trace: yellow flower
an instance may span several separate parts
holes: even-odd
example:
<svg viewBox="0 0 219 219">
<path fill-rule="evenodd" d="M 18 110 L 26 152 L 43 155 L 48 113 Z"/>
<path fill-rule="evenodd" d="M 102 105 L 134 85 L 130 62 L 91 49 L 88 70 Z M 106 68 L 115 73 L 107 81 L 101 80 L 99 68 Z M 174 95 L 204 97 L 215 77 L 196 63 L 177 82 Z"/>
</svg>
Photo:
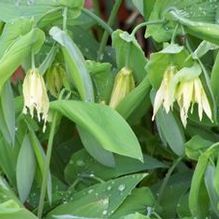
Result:
<svg viewBox="0 0 219 219">
<path fill-rule="evenodd" d="M 170 66 L 168 66 L 164 73 L 163 79 L 159 88 L 155 96 L 154 103 L 154 107 L 152 120 L 154 120 L 156 114 L 161 106 L 162 104 L 165 110 L 167 114 L 168 113 L 173 104 L 173 101 L 171 100 L 170 89 L 170 83 L 174 75 L 177 71 L 176 67 L 172 65 Z"/>
<path fill-rule="evenodd" d="M 201 81 L 198 76 L 197 78 L 192 79 L 192 80 L 180 82 L 180 83 L 176 91 L 175 97 L 180 108 L 180 114 L 181 120 L 185 128 L 187 123 L 188 113 L 190 107 L 191 105 L 191 114 L 193 111 L 193 106 L 196 102 L 198 106 L 198 112 L 200 121 L 201 121 L 203 116 L 203 111 L 207 115 L 210 120 L 212 121 L 212 113 L 210 105 L 206 94 Z"/>
<path fill-rule="evenodd" d="M 29 109 L 30 114 L 33 118 L 34 114 L 34 109 L 36 110 L 38 119 L 39 121 L 44 120 L 44 125 L 43 130 L 44 132 L 46 127 L 45 125 L 47 120 L 49 108 L 49 101 L 44 80 L 42 76 L 39 72 L 38 69 L 31 69 L 26 75 L 23 84 L 24 105 L 23 112 L 25 114 L 27 114 L 27 109 Z"/>
<path fill-rule="evenodd" d="M 125 67 L 123 67 L 118 73 L 115 79 L 115 81 L 111 97 L 109 105 L 110 106 L 113 108 L 116 108 L 121 101 L 131 92 L 131 90 L 135 88 L 135 84 L 132 72 L 131 70 Z"/>
</svg>

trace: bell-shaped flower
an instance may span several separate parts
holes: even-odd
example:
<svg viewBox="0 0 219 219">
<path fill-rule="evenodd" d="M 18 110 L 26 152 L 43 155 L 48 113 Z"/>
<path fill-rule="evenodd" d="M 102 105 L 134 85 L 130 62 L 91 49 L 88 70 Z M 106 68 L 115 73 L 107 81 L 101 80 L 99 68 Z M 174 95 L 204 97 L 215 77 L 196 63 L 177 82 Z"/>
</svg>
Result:
<svg viewBox="0 0 219 219">
<path fill-rule="evenodd" d="M 39 121 L 44 120 L 44 125 L 43 130 L 44 132 L 46 127 L 45 125 L 47 120 L 49 108 L 49 101 L 44 80 L 42 76 L 39 72 L 38 69 L 33 69 L 29 70 L 24 79 L 23 86 L 24 103 L 23 114 L 27 114 L 28 108 L 29 110 L 30 114 L 33 118 L 34 114 L 34 110 L 36 110 L 37 116 Z"/>
<path fill-rule="evenodd" d="M 152 120 L 154 120 L 156 114 L 161 106 L 162 104 L 167 114 L 169 112 L 173 104 L 173 101 L 171 100 L 170 89 L 170 84 L 172 79 L 174 75 L 177 71 L 177 69 L 175 66 L 171 65 L 172 66 L 168 66 L 164 73 L 162 82 L 155 96 L 154 103 L 153 111 L 153 115 Z"/>
<path fill-rule="evenodd" d="M 212 113 L 210 105 L 206 94 L 201 81 L 199 77 L 195 78 L 191 80 L 185 81 L 180 82 L 180 83 L 176 92 L 175 96 L 180 109 L 180 114 L 181 120 L 184 126 L 185 127 L 186 127 L 189 109 L 191 106 L 191 114 L 193 111 L 193 106 L 196 102 L 198 106 L 198 113 L 200 121 L 201 121 L 203 116 L 203 111 L 207 115 L 210 120 L 212 121 Z"/>
</svg>

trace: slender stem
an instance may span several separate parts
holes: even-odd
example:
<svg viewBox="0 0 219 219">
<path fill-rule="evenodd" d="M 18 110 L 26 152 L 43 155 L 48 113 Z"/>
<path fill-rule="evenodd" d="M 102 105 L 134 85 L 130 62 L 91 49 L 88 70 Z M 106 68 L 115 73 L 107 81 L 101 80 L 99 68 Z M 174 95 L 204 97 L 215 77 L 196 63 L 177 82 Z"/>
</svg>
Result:
<svg viewBox="0 0 219 219">
<path fill-rule="evenodd" d="M 134 28 L 131 34 L 131 36 L 135 36 L 135 35 L 139 29 L 140 29 L 145 26 L 150 25 L 162 24 L 166 21 L 162 20 L 156 20 L 154 21 L 149 21 L 141 23 Z"/>
<path fill-rule="evenodd" d="M 121 5 L 122 1 L 123 0 L 116 0 L 110 15 L 107 23 L 109 24 L 107 25 L 111 27 L 114 24 L 116 16 Z M 99 49 L 97 53 L 97 60 L 101 60 L 103 55 L 103 53 L 105 49 L 109 35 L 110 34 L 106 31 L 105 30 L 101 40 Z"/>
<path fill-rule="evenodd" d="M 31 65 L 32 69 L 35 69 L 35 56 L 33 50 L 31 53 Z"/>
<path fill-rule="evenodd" d="M 171 44 L 174 44 L 177 32 L 178 28 L 179 28 L 179 24 L 177 24 L 172 35 L 171 42 Z"/>
<path fill-rule="evenodd" d="M 63 16 L 62 14 L 63 18 L 63 30 L 66 31 L 67 29 L 67 19 L 68 9 L 66 6 L 63 11 Z"/>
<path fill-rule="evenodd" d="M 47 152 L 46 156 L 45 165 L 43 176 L 42 184 L 41 188 L 40 199 L 38 209 L 38 218 L 41 219 L 42 217 L 44 205 L 44 202 L 46 193 L 47 183 L 49 175 L 50 164 L 52 152 L 53 141 L 54 139 L 55 131 L 58 115 L 57 111 L 56 113 L 55 111 L 53 118 L 51 126 L 51 128 L 49 136 Z"/>
<path fill-rule="evenodd" d="M 110 35 L 113 31 L 110 26 L 106 23 L 100 18 L 90 11 L 90 10 L 84 8 L 83 7 L 82 12 L 90 17 L 94 20 L 95 20 L 98 25 L 99 25 L 106 31 L 107 31 Z"/>
<path fill-rule="evenodd" d="M 159 191 L 158 198 L 158 202 L 160 202 L 162 198 L 162 196 L 166 187 L 170 177 L 176 167 L 180 162 L 183 158 L 184 157 L 180 157 L 176 160 L 175 160 L 173 164 L 169 169 L 164 179 Z"/>
</svg>

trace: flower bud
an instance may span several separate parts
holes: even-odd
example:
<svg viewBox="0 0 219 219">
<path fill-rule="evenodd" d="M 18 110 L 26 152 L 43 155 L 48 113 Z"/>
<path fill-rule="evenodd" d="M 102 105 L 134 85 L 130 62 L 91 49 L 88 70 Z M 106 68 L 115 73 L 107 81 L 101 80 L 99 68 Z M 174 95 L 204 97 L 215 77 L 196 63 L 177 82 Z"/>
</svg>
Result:
<svg viewBox="0 0 219 219">
<path fill-rule="evenodd" d="M 113 90 L 112 92 L 110 101 L 109 106 L 113 108 L 116 108 L 123 99 L 135 88 L 135 84 L 132 72 L 131 70 L 125 67 L 123 67 L 118 73 L 115 79 Z"/>
<path fill-rule="evenodd" d="M 49 101 L 48 97 L 44 80 L 42 76 L 39 72 L 38 69 L 33 69 L 29 70 L 24 79 L 23 86 L 24 104 L 23 113 L 27 115 L 27 109 L 29 109 L 30 114 L 33 118 L 34 114 L 34 110 L 36 110 L 38 119 L 38 121 L 44 120 L 44 125 L 43 130 L 44 132 L 46 127 L 45 125 L 47 120 L 49 108 Z"/>
<path fill-rule="evenodd" d="M 57 63 L 58 64 L 56 64 L 50 68 L 49 69 L 46 74 L 46 81 L 47 87 L 52 96 L 57 97 L 58 97 L 60 91 L 63 86 L 65 78 L 65 74 L 64 70 L 61 65 Z"/>
</svg>

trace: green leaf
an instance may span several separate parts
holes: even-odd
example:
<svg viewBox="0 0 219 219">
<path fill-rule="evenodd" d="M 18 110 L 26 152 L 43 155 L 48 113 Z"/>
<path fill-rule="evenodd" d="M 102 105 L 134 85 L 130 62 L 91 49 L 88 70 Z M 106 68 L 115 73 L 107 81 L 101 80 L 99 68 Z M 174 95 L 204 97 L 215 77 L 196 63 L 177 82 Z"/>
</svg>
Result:
<svg viewBox="0 0 219 219">
<path fill-rule="evenodd" d="M 96 101 L 99 102 L 103 102 L 108 103 L 111 96 L 112 88 L 113 88 L 114 76 L 111 69 L 112 65 L 109 63 L 103 63 L 92 61 L 90 61 L 90 60 L 86 62 L 86 66 L 91 75 L 96 93 Z"/>
<path fill-rule="evenodd" d="M 14 99 L 13 92 L 11 87 L 10 82 L 9 82 L 5 84 L 2 90 L 0 98 L 0 130 L 2 133 L 5 139 L 9 144 L 13 146 L 15 141 L 15 112 Z"/>
<path fill-rule="evenodd" d="M 15 201 L 19 206 L 22 206 L 22 204 L 18 198 L 17 197 L 13 190 L 11 189 L 5 179 L 1 176 L 0 177 L 0 203 L 7 202 L 5 201 L 11 200 Z"/>
<path fill-rule="evenodd" d="M 48 219 L 53 218 L 52 215 L 59 216 L 57 215 L 67 214 L 77 216 L 90 217 L 94 217 L 109 218 L 118 208 L 124 201 L 130 193 L 135 187 L 147 174 L 138 174 L 134 175 L 126 176 L 106 182 L 94 185 L 83 190 L 73 194 L 71 198 L 75 200 L 59 206 L 50 212 L 46 218 Z"/>
<path fill-rule="evenodd" d="M 208 166 L 207 166 L 204 178 L 205 182 L 206 188 L 207 189 L 211 204 L 213 210 L 216 214 L 218 218 L 219 216 L 219 211 L 218 207 L 219 201 L 219 197 L 217 193 L 216 192 L 214 185 L 214 181 L 215 169 L 216 171 L 215 166 L 208 164 Z"/>
<path fill-rule="evenodd" d="M 116 57 L 117 67 L 120 69 L 124 67 L 125 66 L 129 68 L 133 71 L 135 80 L 138 83 L 140 83 L 146 75 L 147 74 L 144 68 L 147 63 L 147 60 L 140 46 L 135 38 L 127 33 L 120 30 L 116 30 L 118 31 L 113 32 L 112 39 L 113 40 L 112 44 L 116 51 Z"/>
<path fill-rule="evenodd" d="M 194 160 L 198 160 L 199 157 L 201 153 L 202 153 L 213 144 L 213 142 L 205 139 L 198 135 L 194 135 L 190 140 L 185 143 L 185 150 L 186 154 L 189 158 Z"/>
<path fill-rule="evenodd" d="M 184 131 L 183 133 L 183 128 L 180 122 L 178 122 L 174 115 L 171 111 L 167 114 L 163 109 L 160 109 L 157 114 L 155 120 L 161 135 L 161 138 L 164 138 L 164 142 L 167 142 L 170 147 L 173 151 L 175 153 L 180 156 L 181 156 L 184 154 L 185 150 L 184 146 L 185 140 Z"/>
<path fill-rule="evenodd" d="M 98 141 L 87 131 L 79 126 L 77 126 L 78 131 L 82 142 L 84 146 L 91 156 L 94 157 L 97 161 L 106 166 L 113 167 L 115 166 L 115 162 L 114 157 L 112 153 L 104 149 Z"/>
<path fill-rule="evenodd" d="M 26 135 L 23 141 L 18 157 L 16 171 L 17 185 L 19 196 L 22 202 L 25 202 L 26 198 L 27 199 L 31 189 L 35 174 L 36 163 L 34 154 L 30 140 L 28 136 L 29 135 Z"/>
<path fill-rule="evenodd" d="M 24 208 L 19 206 L 14 200 L 7 200 L 9 201 L 0 204 L 0 218 L 3 219 L 36 219 L 38 218 L 29 211 Z"/>
<path fill-rule="evenodd" d="M 134 213 L 134 214 L 127 215 L 119 218 L 120 219 L 150 219 L 150 217 L 148 216 L 143 215 L 138 213 Z"/>
<path fill-rule="evenodd" d="M 65 170 L 65 178 L 69 184 L 71 184 L 76 180 L 79 175 L 89 174 L 93 174 L 98 177 L 104 180 L 109 180 L 109 179 L 118 177 L 124 175 L 142 171 L 147 170 L 151 170 L 159 168 L 166 168 L 167 166 L 154 158 L 151 157 L 147 155 L 144 155 L 144 163 L 141 162 L 127 157 L 116 155 L 115 156 L 115 162 L 116 164 L 114 168 L 110 168 L 102 165 L 100 164 L 94 159 L 84 150 L 81 150 L 73 154 Z"/>
<path fill-rule="evenodd" d="M 35 28 L 30 31 L 30 32 L 19 38 L 7 49 L 2 57 L 1 56 L 0 63 L 0 78 L 1 76 L 0 85 L 0 89 L 1 91 L 3 86 L 6 81 L 7 81 L 17 68 L 24 60 L 27 56 L 31 54 L 31 51 L 35 53 L 37 53 L 44 41 L 44 33 L 39 29 Z"/>
<path fill-rule="evenodd" d="M 203 184 L 204 176 L 208 163 L 209 157 L 209 153 L 206 152 L 201 155 L 200 156 L 193 175 L 190 191 L 189 198 L 189 207 L 193 217 L 197 217 L 199 219 L 205 218 L 208 214 L 208 200 L 206 200 L 206 192 Z"/>
<path fill-rule="evenodd" d="M 189 66 L 193 63 L 185 63 L 185 61 L 189 54 L 188 53 L 185 49 L 185 48 L 176 44 L 171 44 L 169 45 L 168 45 L 162 50 L 158 52 L 152 54 L 150 59 L 148 63 L 145 67 L 145 68 L 148 73 L 148 77 L 150 82 L 154 88 L 158 89 L 163 78 L 163 75 L 168 66 L 173 65 L 177 67 L 177 69 L 180 69 L 187 66 Z"/>
<path fill-rule="evenodd" d="M 214 96 L 217 106 L 219 106 L 219 87 L 217 81 L 218 83 L 219 77 L 219 52 L 218 52 L 213 66 L 211 74 L 211 85 L 212 91 L 214 95 Z"/>
<path fill-rule="evenodd" d="M 24 35 L 31 31 L 33 23 L 33 21 L 29 19 L 19 19 L 12 23 L 6 23 L 4 27 L 3 32 L 1 35 L 0 40 L 0 48 L 1 48 L 0 52 L 0 56 L 1 58 L 7 48 L 13 44 L 19 37 Z"/>
<path fill-rule="evenodd" d="M 70 78 L 75 85 L 82 99 L 84 100 L 93 102 L 94 100 L 93 86 L 92 83 L 90 76 L 86 68 L 84 58 L 80 51 L 76 45 L 68 35 L 65 31 L 63 31 L 57 27 L 52 27 L 50 31 L 50 35 L 52 36 L 54 40 L 58 42 L 61 46 L 65 61 L 67 69 L 68 73 L 69 71 Z"/>
<path fill-rule="evenodd" d="M 125 215 L 131 214 L 136 212 L 144 214 L 149 208 L 152 209 L 155 207 L 155 199 L 150 189 L 146 187 L 141 187 L 143 188 L 134 189 L 131 194 L 131 195 L 127 197 L 127 198 L 123 203 L 116 211 L 111 217 L 111 219 L 117 219 Z"/>
<path fill-rule="evenodd" d="M 51 103 L 50 108 L 58 111 L 83 128 L 91 134 L 100 144 L 105 149 L 112 152 L 138 159 L 142 161 L 143 158 L 140 146 L 136 137 L 132 130 L 123 118 L 115 111 L 109 107 L 101 104 L 86 103 L 78 101 L 56 101 Z"/>
<path fill-rule="evenodd" d="M 186 18 L 191 21 L 197 21 L 196 26 L 198 26 L 198 22 L 209 23 L 215 23 L 215 17 L 218 3 L 213 1 L 205 0 L 183 0 L 185 1 L 177 0 L 165 0 L 161 1 L 156 1 L 154 5 L 153 9 L 149 18 L 149 21 L 159 20 L 161 19 L 168 18 L 167 13 L 169 9 L 178 9 L 184 17 L 186 14 Z M 172 35 L 177 23 L 177 21 L 168 20 L 170 21 L 163 24 L 155 25 L 148 25 L 146 33 L 147 35 L 145 36 L 152 36 L 155 41 L 162 42 L 167 41 L 171 39 Z M 199 35 L 197 32 L 197 37 L 199 37 Z"/>
</svg>

